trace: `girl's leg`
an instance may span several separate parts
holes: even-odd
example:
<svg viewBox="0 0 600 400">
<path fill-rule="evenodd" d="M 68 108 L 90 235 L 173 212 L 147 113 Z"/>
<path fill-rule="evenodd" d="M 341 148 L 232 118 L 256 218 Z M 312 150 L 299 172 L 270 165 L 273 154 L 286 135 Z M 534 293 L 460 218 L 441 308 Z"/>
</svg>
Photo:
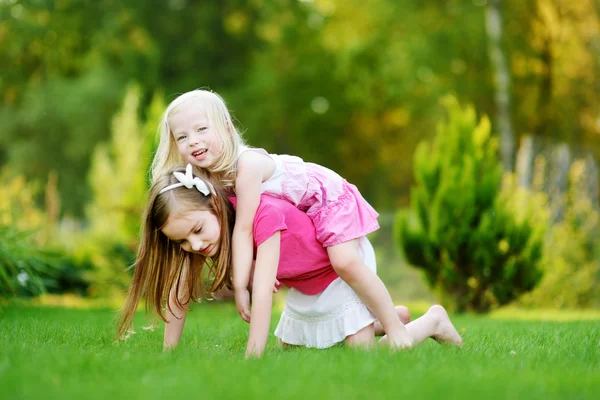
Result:
<svg viewBox="0 0 600 400">
<path fill-rule="evenodd" d="M 446 343 L 461 346 L 464 342 L 451 322 L 445 309 L 439 305 L 434 305 L 428 310 L 426 314 L 413 321 L 406 325 L 406 328 L 413 341 L 414 346 L 419 343 L 428 338 L 432 338 L 441 343 Z M 384 343 L 388 340 L 385 336 L 378 343 Z"/>
<path fill-rule="evenodd" d="M 403 306 L 396 306 L 395 308 L 398 316 L 403 324 L 407 325 L 410 321 L 410 314 L 409 309 Z M 379 321 L 376 321 L 374 326 L 375 328 L 375 335 L 378 336 L 385 335 L 385 331 Z"/>
<path fill-rule="evenodd" d="M 370 324 L 370 325 L 362 329 L 355 334 L 347 336 L 345 340 L 347 345 L 351 347 L 363 347 L 367 348 L 373 346 L 375 343 L 375 331 L 374 324 Z"/>
<path fill-rule="evenodd" d="M 356 293 L 363 302 L 379 320 L 388 337 L 389 347 L 398 348 L 406 348 L 412 345 L 411 340 L 395 309 L 390 295 L 387 289 L 375 272 L 365 265 L 358 252 L 360 239 L 356 239 L 326 248 L 333 267 L 336 272 Z"/>
</svg>

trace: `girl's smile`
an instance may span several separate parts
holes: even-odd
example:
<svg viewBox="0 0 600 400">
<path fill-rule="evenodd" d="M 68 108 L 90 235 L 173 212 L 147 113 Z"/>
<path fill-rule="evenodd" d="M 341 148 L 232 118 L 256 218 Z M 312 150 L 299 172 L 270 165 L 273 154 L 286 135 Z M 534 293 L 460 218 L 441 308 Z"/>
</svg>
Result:
<svg viewBox="0 0 600 400">
<path fill-rule="evenodd" d="M 215 215 L 211 212 L 207 210 L 195 210 L 182 213 L 175 213 L 170 216 L 161 230 L 171 241 L 178 243 L 183 250 L 187 252 L 201 254 L 207 257 L 212 257 L 216 255 L 219 249 L 220 229 L 220 225 Z"/>
<path fill-rule="evenodd" d="M 222 150 L 222 141 L 217 132 L 212 125 L 204 108 L 196 102 L 190 101 L 180 106 L 172 112 L 168 120 L 172 135 L 181 156 L 185 162 L 200 168 L 210 168 L 216 161 L 221 154 Z"/>
</svg>

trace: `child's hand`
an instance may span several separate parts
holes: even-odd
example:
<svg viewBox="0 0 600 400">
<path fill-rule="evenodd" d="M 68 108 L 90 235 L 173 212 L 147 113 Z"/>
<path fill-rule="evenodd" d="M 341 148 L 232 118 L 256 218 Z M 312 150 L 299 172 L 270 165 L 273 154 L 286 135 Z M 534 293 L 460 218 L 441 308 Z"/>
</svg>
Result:
<svg viewBox="0 0 600 400">
<path fill-rule="evenodd" d="M 235 290 L 235 299 L 237 310 L 241 318 L 245 321 L 249 323 L 250 321 L 250 295 L 248 289 L 244 289 L 240 290 Z"/>
<path fill-rule="evenodd" d="M 401 350 L 408 349 L 413 346 L 413 340 L 404 330 L 404 334 L 397 336 L 392 336 L 388 335 L 388 341 L 389 345 L 392 349 Z"/>
</svg>

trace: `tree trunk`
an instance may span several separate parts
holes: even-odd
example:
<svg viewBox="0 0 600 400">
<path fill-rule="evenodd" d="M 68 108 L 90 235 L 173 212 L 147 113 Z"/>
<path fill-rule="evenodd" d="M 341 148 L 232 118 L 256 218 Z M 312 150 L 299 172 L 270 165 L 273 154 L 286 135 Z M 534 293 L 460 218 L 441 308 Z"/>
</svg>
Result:
<svg viewBox="0 0 600 400">
<path fill-rule="evenodd" d="M 514 138 L 510 115 L 510 77 L 505 56 L 501 48 L 502 27 L 501 12 L 501 0 L 490 0 L 486 9 L 486 27 L 489 43 L 489 54 L 494 71 L 495 91 L 495 100 L 497 108 L 496 124 L 500 135 L 500 142 L 501 154 L 504 170 L 509 171 L 513 171 Z"/>
<path fill-rule="evenodd" d="M 517 151 L 516 166 L 516 175 L 519 186 L 525 188 L 530 188 L 532 184 L 533 178 L 534 157 L 533 144 L 533 138 L 530 136 L 524 136 L 521 140 L 519 148 Z"/>
</svg>

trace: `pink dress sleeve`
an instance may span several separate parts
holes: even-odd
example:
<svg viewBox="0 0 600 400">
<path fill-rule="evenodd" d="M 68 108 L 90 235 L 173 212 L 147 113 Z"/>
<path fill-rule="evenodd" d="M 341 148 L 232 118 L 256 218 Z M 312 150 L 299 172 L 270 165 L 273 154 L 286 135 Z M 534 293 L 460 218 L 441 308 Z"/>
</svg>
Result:
<svg viewBox="0 0 600 400">
<path fill-rule="evenodd" d="M 284 214 L 278 209 L 269 205 L 264 205 L 257 210 L 254 221 L 254 227 L 253 229 L 255 246 L 257 247 L 277 232 L 282 231 L 287 229 L 287 227 Z"/>
</svg>

